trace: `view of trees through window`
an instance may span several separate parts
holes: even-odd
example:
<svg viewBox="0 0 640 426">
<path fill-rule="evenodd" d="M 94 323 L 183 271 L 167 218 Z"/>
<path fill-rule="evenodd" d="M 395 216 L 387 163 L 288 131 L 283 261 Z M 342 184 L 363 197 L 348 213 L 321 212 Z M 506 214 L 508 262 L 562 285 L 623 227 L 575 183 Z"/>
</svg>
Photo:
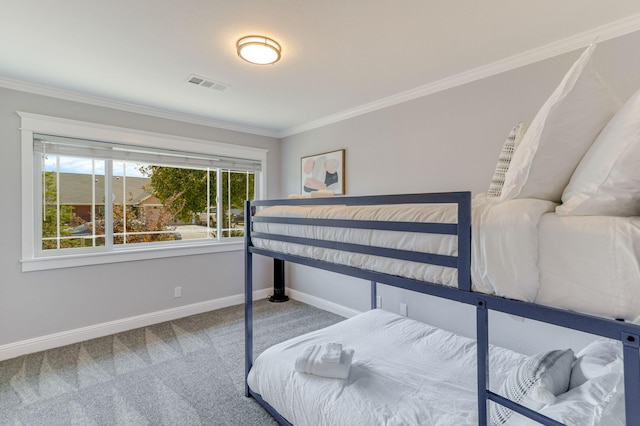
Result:
<svg viewBox="0 0 640 426">
<path fill-rule="evenodd" d="M 255 172 L 216 168 L 196 168 L 176 167 L 111 160 L 103 160 L 47 154 L 44 158 L 42 174 L 42 250 L 163 242 L 181 240 L 217 240 L 244 236 L 244 200 L 254 198 Z M 105 185 L 106 176 L 111 176 L 111 185 Z M 110 189 L 110 199 L 106 196 Z"/>
</svg>

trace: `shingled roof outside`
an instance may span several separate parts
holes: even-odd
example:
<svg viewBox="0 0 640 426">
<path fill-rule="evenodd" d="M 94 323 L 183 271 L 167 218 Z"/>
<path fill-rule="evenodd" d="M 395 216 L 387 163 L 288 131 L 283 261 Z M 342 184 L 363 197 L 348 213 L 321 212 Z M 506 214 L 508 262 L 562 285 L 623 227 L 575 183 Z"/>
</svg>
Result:
<svg viewBox="0 0 640 426">
<path fill-rule="evenodd" d="M 59 173 L 60 185 L 60 203 L 63 205 L 92 205 L 92 179 L 95 179 L 95 203 L 99 205 L 104 204 L 104 185 L 105 177 L 96 175 L 95 178 L 88 174 L 68 173 Z M 126 194 L 126 204 L 137 205 L 153 196 L 145 189 L 150 185 L 151 179 L 143 177 L 126 177 L 125 181 L 123 177 L 117 176 L 113 178 L 113 186 L 114 202 L 120 204 L 123 199 L 123 194 Z"/>
</svg>

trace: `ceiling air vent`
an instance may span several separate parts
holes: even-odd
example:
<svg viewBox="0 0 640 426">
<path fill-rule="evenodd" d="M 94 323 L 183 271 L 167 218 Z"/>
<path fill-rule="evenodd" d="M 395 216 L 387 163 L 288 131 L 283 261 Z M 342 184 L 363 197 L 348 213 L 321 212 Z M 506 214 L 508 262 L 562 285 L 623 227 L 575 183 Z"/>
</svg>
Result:
<svg viewBox="0 0 640 426">
<path fill-rule="evenodd" d="M 224 92 L 231 85 L 224 83 L 220 82 L 193 74 L 185 80 L 189 83 L 206 88 L 212 89 L 220 92 Z"/>
</svg>

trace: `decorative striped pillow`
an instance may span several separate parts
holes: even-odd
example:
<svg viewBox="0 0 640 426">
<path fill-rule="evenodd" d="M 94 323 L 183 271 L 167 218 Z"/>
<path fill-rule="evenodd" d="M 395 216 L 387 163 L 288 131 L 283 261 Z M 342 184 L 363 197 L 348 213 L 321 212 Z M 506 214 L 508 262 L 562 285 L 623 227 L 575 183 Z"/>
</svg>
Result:
<svg viewBox="0 0 640 426">
<path fill-rule="evenodd" d="M 513 155 L 526 131 L 526 126 L 521 122 L 512 128 L 507 139 L 504 144 L 487 194 L 490 197 L 500 197 L 506 174 Z"/>
<path fill-rule="evenodd" d="M 572 349 L 566 350 L 556 350 L 538 354 L 528 358 L 511 372 L 501 386 L 498 393 L 510 400 L 533 410 L 538 410 L 545 406 L 554 402 L 556 396 L 568 390 L 574 355 Z M 490 407 L 490 426 L 497 426 L 506 424 L 514 412 L 500 404 L 492 403 Z"/>
</svg>

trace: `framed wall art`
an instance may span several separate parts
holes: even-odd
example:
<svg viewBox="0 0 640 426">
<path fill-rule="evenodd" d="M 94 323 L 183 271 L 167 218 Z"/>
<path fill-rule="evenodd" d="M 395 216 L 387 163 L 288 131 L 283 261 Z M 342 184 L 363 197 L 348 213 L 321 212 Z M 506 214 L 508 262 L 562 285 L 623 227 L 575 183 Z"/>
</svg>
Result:
<svg viewBox="0 0 640 426">
<path fill-rule="evenodd" d="M 333 190 L 335 194 L 345 194 L 345 149 L 303 157 L 301 159 L 301 194 L 307 194 L 320 190 Z"/>
</svg>

